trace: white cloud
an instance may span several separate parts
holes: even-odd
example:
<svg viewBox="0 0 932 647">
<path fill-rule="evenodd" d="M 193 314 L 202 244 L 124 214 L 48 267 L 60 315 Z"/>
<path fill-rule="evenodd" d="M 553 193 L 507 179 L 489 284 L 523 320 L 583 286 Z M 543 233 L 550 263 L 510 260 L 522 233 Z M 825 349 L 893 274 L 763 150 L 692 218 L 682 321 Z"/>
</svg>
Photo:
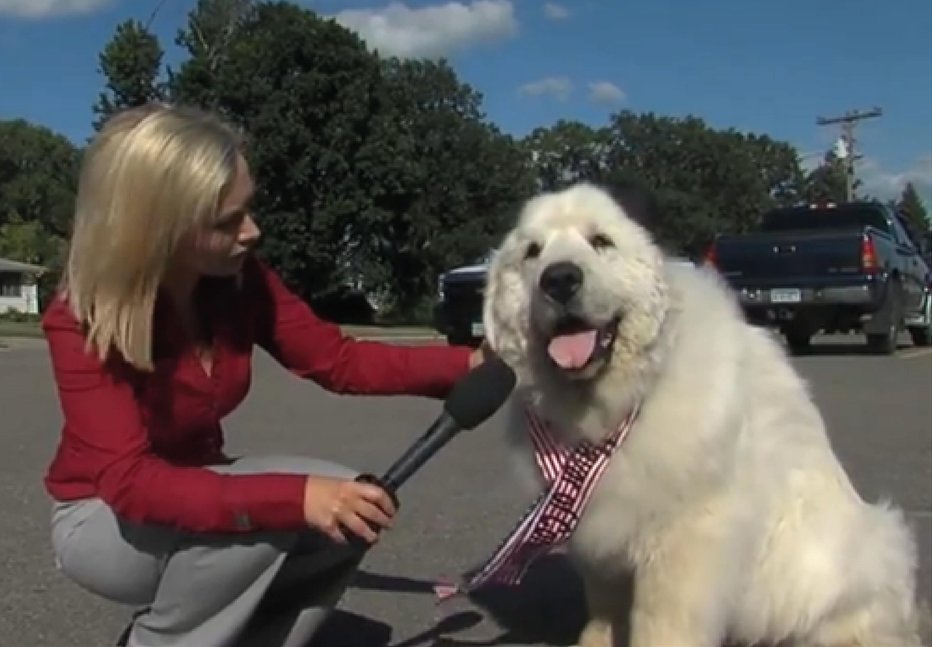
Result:
<svg viewBox="0 0 932 647">
<path fill-rule="evenodd" d="M 554 20 L 564 20 L 570 17 L 570 12 L 565 6 L 552 2 L 546 2 L 544 5 L 544 12 L 547 18 Z"/>
<path fill-rule="evenodd" d="M 625 93 L 616 85 L 607 81 L 597 81 L 589 84 L 589 97 L 592 102 L 603 104 L 615 104 L 622 103 L 626 98 Z"/>
<path fill-rule="evenodd" d="M 826 152 L 823 150 L 810 150 L 808 151 L 797 149 L 801 169 L 806 173 L 810 173 L 819 167 L 823 162 Z"/>
<path fill-rule="evenodd" d="M 893 199 L 898 199 L 907 183 L 912 182 L 919 194 L 926 204 L 932 206 L 932 151 L 916 159 L 914 163 L 905 169 L 886 169 L 874 159 L 868 156 L 862 159 L 856 168 L 856 175 L 862 182 L 859 192 L 882 200 Z"/>
<path fill-rule="evenodd" d="M 526 96 L 552 96 L 562 101 L 567 99 L 573 90 L 573 85 L 569 78 L 565 77 L 549 77 L 524 84 L 518 88 L 519 93 Z"/>
<path fill-rule="evenodd" d="M 476 0 L 467 4 L 456 2 L 413 8 L 399 2 L 393 2 L 385 7 L 342 11 L 333 16 L 337 22 L 359 34 L 371 48 L 378 49 L 381 55 L 409 58 L 445 56 L 477 44 L 503 40 L 517 33 L 518 25 L 513 4 L 510 0 Z"/>
<path fill-rule="evenodd" d="M 0 16 L 4 15 L 22 18 L 40 19 L 70 14 L 82 14 L 91 13 L 112 4 L 114 0 L 0 0 Z"/>
</svg>

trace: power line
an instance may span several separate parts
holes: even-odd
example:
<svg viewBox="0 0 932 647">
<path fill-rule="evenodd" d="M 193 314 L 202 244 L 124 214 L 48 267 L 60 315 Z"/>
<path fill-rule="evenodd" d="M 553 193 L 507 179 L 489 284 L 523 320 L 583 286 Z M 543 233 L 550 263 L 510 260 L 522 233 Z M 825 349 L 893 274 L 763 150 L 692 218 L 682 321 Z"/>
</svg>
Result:
<svg viewBox="0 0 932 647">
<path fill-rule="evenodd" d="M 817 117 L 816 123 L 821 126 L 837 124 L 841 124 L 842 133 L 841 138 L 846 148 L 846 154 L 844 155 L 846 184 L 845 195 L 846 202 L 855 199 L 853 186 L 854 182 L 855 162 L 863 156 L 856 154 L 856 140 L 854 134 L 857 123 L 866 119 L 882 116 L 882 109 L 877 107 L 865 111 L 855 110 L 848 111 L 844 115 L 833 117 Z"/>
<path fill-rule="evenodd" d="M 145 28 L 148 30 L 167 0 L 159 0 L 152 11 L 146 23 L 145 24 Z"/>
</svg>

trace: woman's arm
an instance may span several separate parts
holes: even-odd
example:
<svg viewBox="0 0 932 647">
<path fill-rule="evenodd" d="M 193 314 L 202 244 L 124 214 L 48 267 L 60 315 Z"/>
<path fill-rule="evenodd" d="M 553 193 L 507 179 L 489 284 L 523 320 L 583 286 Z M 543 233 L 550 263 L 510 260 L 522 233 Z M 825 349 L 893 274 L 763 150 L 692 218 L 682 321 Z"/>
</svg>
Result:
<svg viewBox="0 0 932 647">
<path fill-rule="evenodd" d="M 444 397 L 455 382 L 469 370 L 473 353 L 470 348 L 441 345 L 421 346 L 405 346 L 356 340 L 343 334 L 339 327 L 316 316 L 308 305 L 288 289 L 274 272 L 254 257 L 246 267 L 250 298 L 257 298 L 258 316 L 257 343 L 264 348 L 280 363 L 296 375 L 313 380 L 332 392 L 378 395 L 401 394 Z"/>
<path fill-rule="evenodd" d="M 51 361 L 64 418 L 64 448 L 53 467 L 65 478 L 73 474 L 96 483 L 98 494 L 120 516 L 133 522 L 165 524 L 195 532 L 243 532 L 258 529 L 296 530 L 306 527 L 303 507 L 306 476 L 290 474 L 222 475 L 205 468 L 173 466 L 151 453 L 146 427 L 134 394 L 130 369 L 121 362 L 100 363 L 95 352 L 84 351 L 85 337 L 65 304 L 57 299 L 45 313 L 43 324 L 51 355 Z"/>
</svg>

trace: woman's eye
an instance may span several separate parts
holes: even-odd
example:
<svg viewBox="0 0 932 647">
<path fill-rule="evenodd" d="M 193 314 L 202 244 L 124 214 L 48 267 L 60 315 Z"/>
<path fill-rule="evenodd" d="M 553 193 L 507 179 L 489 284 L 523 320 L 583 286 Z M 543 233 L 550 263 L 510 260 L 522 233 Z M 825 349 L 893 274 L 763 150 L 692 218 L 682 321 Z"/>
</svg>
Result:
<svg viewBox="0 0 932 647">
<path fill-rule="evenodd" d="M 525 259 L 533 259 L 538 257 L 541 252 L 541 248 L 539 244 L 535 243 L 530 243 L 526 249 L 525 255 Z"/>
<path fill-rule="evenodd" d="M 246 216 L 246 212 L 240 212 L 223 218 L 216 223 L 216 229 L 223 231 L 235 230 L 239 228 Z"/>
</svg>

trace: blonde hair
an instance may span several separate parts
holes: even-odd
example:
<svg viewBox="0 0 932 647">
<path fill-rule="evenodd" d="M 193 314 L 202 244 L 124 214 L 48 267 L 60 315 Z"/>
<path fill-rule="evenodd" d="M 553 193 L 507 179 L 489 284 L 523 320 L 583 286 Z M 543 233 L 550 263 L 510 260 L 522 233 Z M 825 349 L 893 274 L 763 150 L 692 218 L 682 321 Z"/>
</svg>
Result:
<svg viewBox="0 0 932 647">
<path fill-rule="evenodd" d="M 102 361 L 115 349 L 131 365 L 142 370 L 152 370 L 152 333 L 154 308 L 160 285 L 183 236 L 196 228 L 210 225 L 217 216 L 218 208 L 235 175 L 237 159 L 243 141 L 236 131 L 215 116 L 192 108 L 157 104 L 151 104 L 119 112 L 108 120 L 85 151 L 78 187 L 74 225 L 62 282 L 63 293 L 79 321 L 86 328 L 88 350 L 94 349 Z"/>
</svg>

